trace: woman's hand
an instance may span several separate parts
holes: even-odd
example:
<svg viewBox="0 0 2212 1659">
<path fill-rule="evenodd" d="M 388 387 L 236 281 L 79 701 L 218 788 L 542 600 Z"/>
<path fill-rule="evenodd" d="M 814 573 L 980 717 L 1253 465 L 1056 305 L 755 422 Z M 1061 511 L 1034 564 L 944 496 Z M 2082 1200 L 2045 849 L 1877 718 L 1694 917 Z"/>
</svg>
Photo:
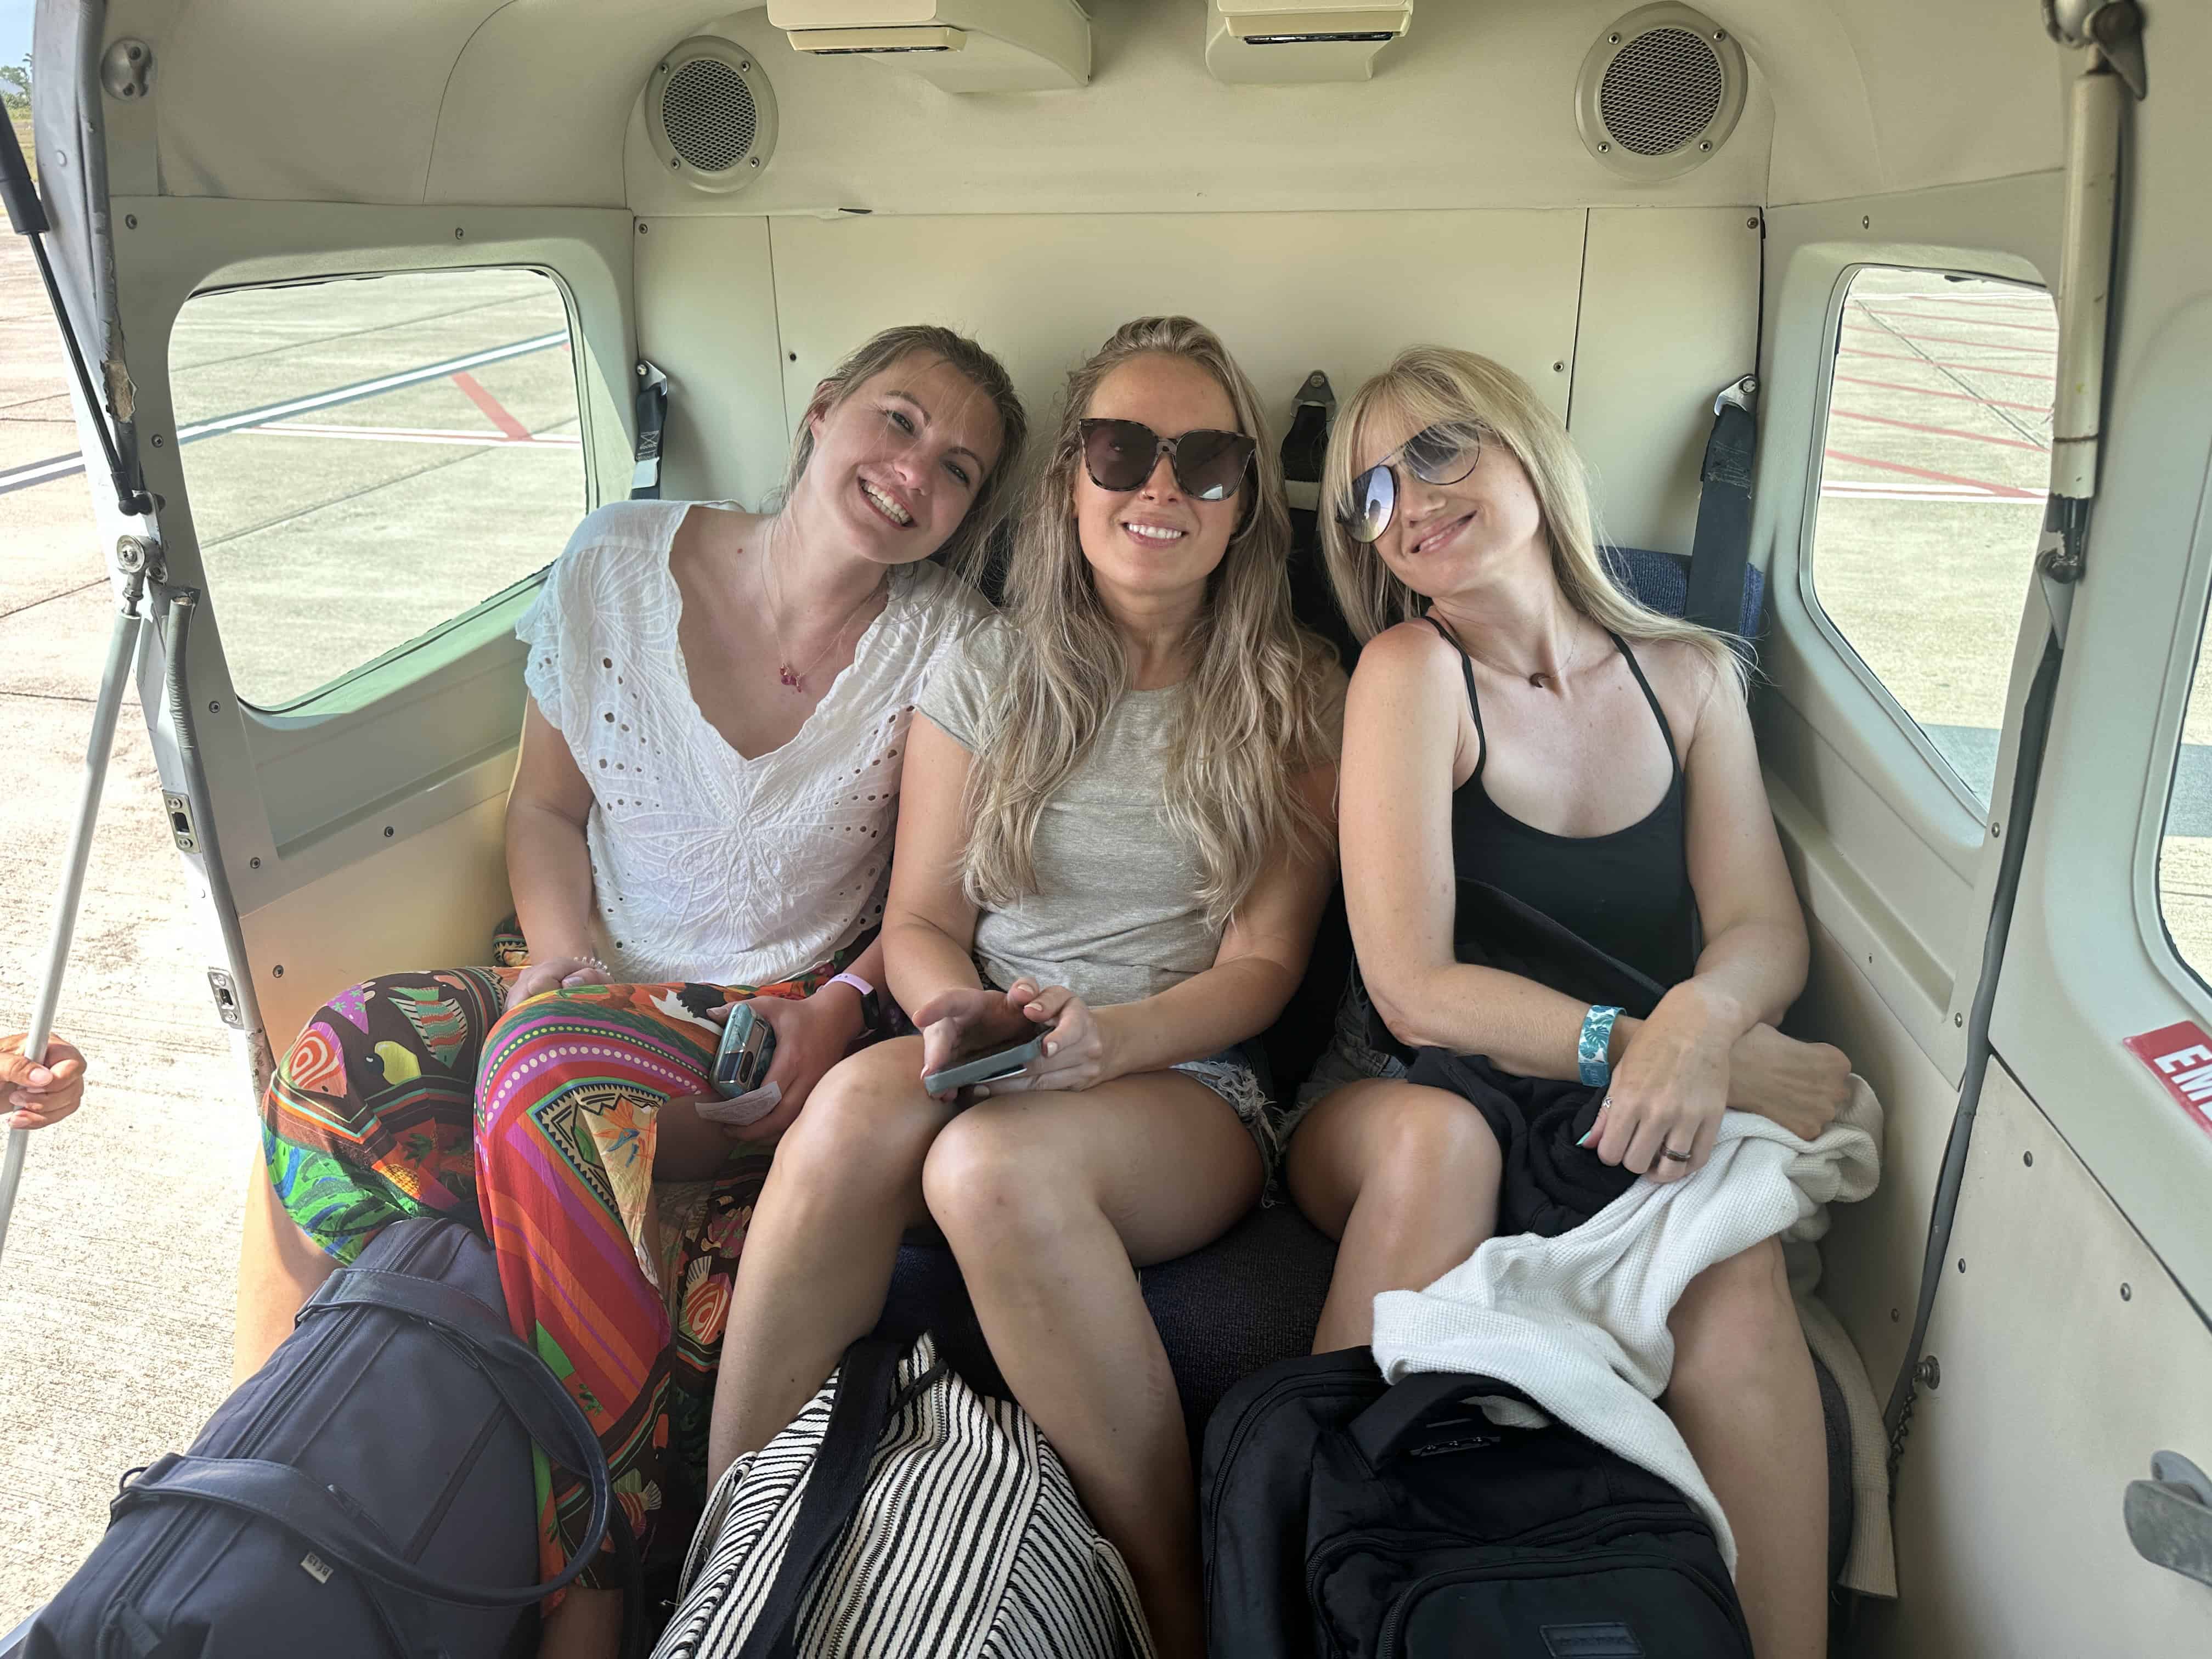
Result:
<svg viewBox="0 0 2212 1659">
<path fill-rule="evenodd" d="M 611 982 L 605 965 L 593 957 L 580 956 L 561 956 L 532 962 L 523 969 L 507 994 L 503 1012 L 510 1012 L 532 998 L 556 989 Z"/>
<path fill-rule="evenodd" d="M 751 999 L 748 1006 L 776 1033 L 773 1059 L 762 1086 L 775 1085 L 781 1095 L 775 1109 L 750 1124 L 725 1126 L 730 1139 L 746 1143 L 770 1142 L 780 1138 L 795 1119 L 817 1085 L 846 1054 L 865 1028 L 858 993 L 842 986 L 835 994 L 818 993 L 801 1000 L 765 995 Z M 715 1024 L 725 1026 L 738 1004 L 732 1003 L 706 1016 Z"/>
<path fill-rule="evenodd" d="M 1692 980 L 1674 988 L 1629 1038 L 1589 1139 L 1602 1160 L 1665 1184 L 1701 1169 L 1708 1157 L 1729 1097 L 1731 1052 L 1741 1024 L 1732 1024 L 1726 1012 L 1704 994 Z"/>
<path fill-rule="evenodd" d="M 27 1131 L 50 1126 L 73 1113 L 82 1102 L 85 1068 L 84 1058 L 74 1046 L 58 1037 L 49 1036 L 43 1061 L 33 1062 L 24 1054 L 26 1032 L 0 1038 L 0 1103 L 14 1109 L 4 1127 Z"/>
<path fill-rule="evenodd" d="M 963 1054 L 979 1054 L 1024 1041 L 1033 1024 L 1020 1010 L 1040 992 L 1033 980 L 1021 979 L 1004 992 L 981 988 L 957 988 L 941 992 L 914 1012 L 912 1018 L 923 1039 L 922 1079 L 958 1063 Z M 950 1101 L 950 1094 L 937 1097 Z"/>
<path fill-rule="evenodd" d="M 1730 1052 L 1728 1107 L 1763 1115 L 1802 1140 L 1813 1141 L 1830 1126 L 1850 1097 L 1850 1068 L 1847 1055 L 1832 1045 L 1797 1042 L 1762 1022 L 1737 1041 Z"/>
<path fill-rule="evenodd" d="M 1008 1093 L 1042 1091 L 1082 1091 L 1120 1074 L 1109 1058 L 1109 1045 L 1097 1015 L 1082 999 L 1065 987 L 1037 988 L 1033 981 L 1023 981 L 1009 989 L 1008 1000 L 1026 997 L 1018 1006 L 1021 1017 L 1030 1023 L 1048 1024 L 1042 1054 L 1014 1075 L 976 1086 L 978 1099 Z"/>
</svg>

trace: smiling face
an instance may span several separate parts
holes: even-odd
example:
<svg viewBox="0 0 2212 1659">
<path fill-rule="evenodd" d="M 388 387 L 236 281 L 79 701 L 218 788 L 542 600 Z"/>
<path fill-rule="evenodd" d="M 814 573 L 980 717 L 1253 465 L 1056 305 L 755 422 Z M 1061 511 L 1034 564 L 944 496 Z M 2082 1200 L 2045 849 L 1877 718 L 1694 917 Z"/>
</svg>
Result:
<svg viewBox="0 0 2212 1659">
<path fill-rule="evenodd" d="M 1117 493 L 1099 488 L 1078 457 L 1071 494 L 1079 544 L 1102 592 L 1154 603 L 1199 592 L 1218 565 L 1240 521 L 1254 480 L 1249 469 L 1237 490 L 1220 501 L 1201 501 L 1182 490 L 1169 457 L 1161 454 L 1145 482 L 1134 490 Z M 1099 383 L 1083 413 L 1086 417 L 1138 421 L 1168 440 L 1194 429 L 1237 430 L 1239 423 L 1230 394 L 1208 370 L 1188 358 L 1151 353 L 1123 362 Z"/>
<path fill-rule="evenodd" d="M 1505 443 L 1486 431 L 1477 464 L 1466 477 L 1453 484 L 1433 484 L 1419 478 L 1401 459 L 1393 462 L 1397 495 L 1395 512 L 1373 548 L 1393 573 L 1417 592 L 1432 599 L 1463 595 L 1499 583 L 1549 576 L 1550 555 L 1540 505 L 1527 471 Z M 1418 430 L 1415 421 L 1389 410 L 1378 410 L 1364 433 L 1352 465 L 1357 473 L 1398 451 Z"/>
<path fill-rule="evenodd" d="M 809 522 L 828 527 L 865 555 L 886 564 L 909 563 L 933 554 L 957 531 L 1001 454 L 1001 424 L 988 397 L 942 358 L 908 356 L 865 381 L 834 407 L 811 409 L 806 418 L 816 446 L 793 497 L 795 507 L 803 501 Z"/>
</svg>

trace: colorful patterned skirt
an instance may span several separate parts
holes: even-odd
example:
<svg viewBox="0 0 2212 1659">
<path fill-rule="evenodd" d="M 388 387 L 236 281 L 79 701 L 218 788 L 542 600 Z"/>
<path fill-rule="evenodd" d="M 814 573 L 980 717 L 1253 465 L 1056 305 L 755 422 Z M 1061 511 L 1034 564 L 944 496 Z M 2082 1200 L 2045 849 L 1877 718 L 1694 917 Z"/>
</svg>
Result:
<svg viewBox="0 0 2212 1659">
<path fill-rule="evenodd" d="M 795 979 L 766 986 L 590 986 L 543 994 L 502 1018 L 501 1010 L 516 968 L 476 968 L 380 976 L 348 990 L 318 1011 L 281 1066 L 263 1107 L 269 1175 L 288 1216 L 337 1261 L 349 1263 L 382 1226 L 405 1215 L 446 1214 L 480 1228 L 495 1245 L 513 1328 L 561 1376 L 599 1433 L 620 1501 L 646 1548 L 682 1549 L 705 1495 L 706 1446 L 714 1370 L 738 1254 L 771 1152 L 739 1146 L 712 1181 L 654 1184 L 652 1176 L 657 1109 L 671 1097 L 701 1093 L 721 1030 L 701 1015 L 750 995 L 805 996 L 838 970 L 846 954 Z M 553 1473 L 541 1455 L 536 1461 L 542 1562 L 549 1577 L 573 1552 L 587 1507 L 583 1487 Z M 607 1588 L 616 1583 L 611 1562 L 579 1582 Z"/>
</svg>

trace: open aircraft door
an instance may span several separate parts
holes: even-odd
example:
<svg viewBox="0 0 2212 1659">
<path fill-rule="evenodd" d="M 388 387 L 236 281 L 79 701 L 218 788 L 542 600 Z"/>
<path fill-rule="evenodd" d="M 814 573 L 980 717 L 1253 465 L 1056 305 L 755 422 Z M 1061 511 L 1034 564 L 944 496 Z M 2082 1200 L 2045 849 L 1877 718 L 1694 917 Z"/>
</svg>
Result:
<svg viewBox="0 0 2212 1659">
<path fill-rule="evenodd" d="M 523 708 L 514 623 L 576 519 L 599 501 L 630 493 L 636 377 L 629 215 L 619 210 L 223 200 L 215 176 L 194 196 L 159 149 L 153 110 L 101 92 L 103 8 L 48 3 L 38 13 L 38 60 L 81 66 L 74 88 L 62 73 L 41 74 L 38 131 L 64 283 L 155 510 L 125 518 L 107 493 L 94 492 L 105 545 L 140 535 L 155 556 L 136 668 L 176 845 L 220 921 L 209 990 L 225 1021 L 245 1034 L 258 1077 L 326 989 L 400 960 L 481 960 L 507 902 L 500 822 Z M 86 454 L 100 453 L 81 405 Z"/>
<path fill-rule="evenodd" d="M 1984 184 L 1770 210 L 1767 396 L 1757 499 L 1773 599 L 1760 733 L 1775 811 L 1814 929 L 1806 1030 L 1844 1047 L 1887 1109 L 1882 1189 L 1838 1217 L 1826 1250 L 1826 1291 L 1890 1402 L 1899 1599 L 1862 1609 L 1852 1646 L 1880 1655 L 2113 1654 L 2195 1650 L 2212 1634 L 2212 1587 L 2175 1569 L 2212 1563 L 2212 1517 L 2180 1459 L 2212 1464 L 2212 1230 L 2203 1220 L 2212 1183 L 2212 939 L 2195 860 L 2212 834 L 2200 773 L 2212 728 L 2212 687 L 2196 686 L 2212 570 L 2212 526 L 2204 515 L 2212 373 L 2212 240 L 2192 197 L 2212 136 L 2206 112 L 2172 96 L 2140 100 L 2109 73 L 2070 89 L 2066 165 Z M 2161 11 L 2162 43 L 2178 52 L 2212 50 L 2212 18 Z M 2091 505 L 2053 510 L 2087 539 L 2044 531 L 2052 483 Z M 2100 206 L 2118 203 L 2116 261 L 2095 248 Z M 2062 52 L 2069 84 L 2094 60 Z"/>
</svg>

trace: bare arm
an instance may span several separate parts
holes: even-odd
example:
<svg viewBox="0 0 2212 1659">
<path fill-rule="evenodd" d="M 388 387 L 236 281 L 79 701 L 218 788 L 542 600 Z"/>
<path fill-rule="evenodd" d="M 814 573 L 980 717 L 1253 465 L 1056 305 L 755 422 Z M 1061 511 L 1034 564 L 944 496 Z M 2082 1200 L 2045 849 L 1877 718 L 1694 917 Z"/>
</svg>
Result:
<svg viewBox="0 0 2212 1659">
<path fill-rule="evenodd" d="M 562 734 L 547 720 L 533 696 L 528 699 L 516 775 L 510 791 L 505 823 L 505 849 L 510 884 L 521 928 L 535 960 L 592 956 L 591 917 L 592 883 L 585 830 L 594 797 Z"/>
<path fill-rule="evenodd" d="M 1454 777 L 1473 768 L 1472 734 L 1462 734 L 1457 660 L 1427 627 L 1405 623 L 1369 642 L 1352 681 L 1346 712 L 1342 802 L 1343 866 L 1347 909 L 1364 982 L 1385 1024 L 1403 1042 L 1488 1055 L 1504 1071 L 1531 1077 L 1575 1078 L 1577 1044 L 1587 1006 L 1516 974 L 1456 962 L 1453 938 L 1457 881 L 1450 833 Z"/>
<path fill-rule="evenodd" d="M 1287 1005 L 1303 977 L 1334 870 L 1334 847 L 1329 842 L 1301 859 L 1283 852 L 1270 860 L 1228 925 L 1212 966 L 1176 986 L 1139 1001 L 1095 1009 L 1103 1049 L 1099 1080 L 1159 1069 L 1213 1054 L 1265 1031 Z M 1329 765 L 1304 775 L 1294 785 L 1325 824 L 1331 822 L 1337 769 Z"/>
</svg>

